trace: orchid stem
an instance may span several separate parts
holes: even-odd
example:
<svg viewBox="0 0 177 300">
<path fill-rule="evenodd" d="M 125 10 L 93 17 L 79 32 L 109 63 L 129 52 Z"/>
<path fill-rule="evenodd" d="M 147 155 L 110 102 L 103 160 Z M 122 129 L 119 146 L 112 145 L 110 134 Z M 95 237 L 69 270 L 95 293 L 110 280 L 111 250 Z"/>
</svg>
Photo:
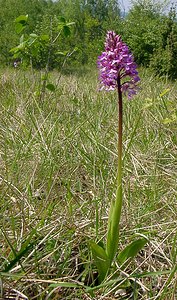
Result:
<svg viewBox="0 0 177 300">
<path fill-rule="evenodd" d="M 99 77 L 101 89 L 112 90 L 117 90 L 118 102 L 118 143 L 117 145 L 118 161 L 116 182 L 117 186 L 116 195 L 114 199 L 112 199 L 108 218 L 108 225 L 105 248 L 101 248 L 97 245 L 94 250 L 97 248 L 95 252 L 97 265 L 102 276 L 103 277 L 110 272 L 110 269 L 114 259 L 118 251 L 120 224 L 123 198 L 122 185 L 122 167 L 123 163 L 122 154 L 123 121 L 123 109 L 122 92 L 130 98 L 137 93 L 138 88 L 137 84 L 140 79 L 138 75 L 137 66 L 134 61 L 133 56 L 128 47 L 122 40 L 120 35 L 118 35 L 113 31 L 108 31 L 106 36 L 105 49 L 98 58 L 98 67 L 100 72 Z"/>
<path fill-rule="evenodd" d="M 115 201 L 112 201 L 112 202 L 109 215 L 108 224 L 107 242 L 106 249 L 107 256 L 109 257 L 110 261 L 110 266 L 116 254 L 118 246 L 119 238 L 119 226 L 121 214 L 122 206 L 122 130 L 123 114 L 122 93 L 121 89 L 120 76 L 118 76 L 117 80 L 118 102 L 118 158 L 117 179 L 117 186 L 116 197 Z"/>
<path fill-rule="evenodd" d="M 122 203 L 122 135 L 123 129 L 122 131 L 123 115 L 123 111 L 122 94 L 120 81 L 120 77 L 119 76 L 117 80 L 118 88 L 117 86 L 118 94 L 118 159 L 117 178 L 117 186 L 116 197 L 115 206 L 117 207 L 116 211 L 117 211 L 117 227 L 118 232 L 117 233 L 119 237 L 119 224 L 121 215 Z"/>
</svg>

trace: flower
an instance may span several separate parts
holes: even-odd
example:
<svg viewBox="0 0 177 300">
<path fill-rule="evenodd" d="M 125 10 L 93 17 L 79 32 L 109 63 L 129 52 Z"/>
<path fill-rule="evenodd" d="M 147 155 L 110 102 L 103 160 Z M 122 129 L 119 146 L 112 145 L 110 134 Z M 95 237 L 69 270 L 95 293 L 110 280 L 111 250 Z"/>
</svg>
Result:
<svg viewBox="0 0 177 300">
<path fill-rule="evenodd" d="M 121 91 L 126 94 L 127 94 L 129 99 L 136 94 L 137 90 L 138 90 L 137 83 L 140 79 L 138 75 L 138 71 L 136 70 L 137 66 L 134 60 L 133 56 L 129 50 L 128 46 L 124 43 L 119 35 L 112 31 L 108 31 L 107 33 L 105 45 L 105 51 L 98 58 L 98 66 L 100 73 L 99 78 L 101 86 L 101 91 L 102 89 L 111 90 L 115 90 L 118 86 L 118 82 L 122 82 L 121 85 Z"/>
</svg>

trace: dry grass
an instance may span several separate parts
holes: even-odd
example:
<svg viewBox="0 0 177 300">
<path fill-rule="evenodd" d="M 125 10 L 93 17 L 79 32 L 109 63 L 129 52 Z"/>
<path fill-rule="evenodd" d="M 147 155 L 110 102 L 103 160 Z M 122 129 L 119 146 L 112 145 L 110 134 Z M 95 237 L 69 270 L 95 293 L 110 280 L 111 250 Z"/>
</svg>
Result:
<svg viewBox="0 0 177 300">
<path fill-rule="evenodd" d="M 18 294 L 15 299 L 23 299 L 23 294 L 30 299 L 92 299 L 85 286 L 90 284 L 94 268 L 88 247 L 88 240 L 93 239 L 100 240 L 105 236 L 110 202 L 114 195 L 117 158 L 117 107 L 115 94 L 97 92 L 97 76 L 93 71 L 75 75 L 61 76 L 58 88 L 55 93 L 46 92 L 43 104 L 38 101 L 40 82 L 38 73 L 33 78 L 28 72 L 3 70 L 0 79 L 0 99 L 1 103 L 0 116 L 0 204 L 1 208 L 0 217 L 0 255 L 1 293 L 2 299 L 8 299 L 8 291 Z M 149 299 L 176 300 L 176 224 L 177 140 L 176 135 L 177 123 L 176 84 L 155 78 L 152 74 L 142 71 L 142 80 L 141 91 L 133 101 L 124 100 L 124 202 L 121 227 L 120 249 L 136 237 L 146 235 L 149 240 L 148 244 L 135 260 L 122 267 L 117 264 L 113 267 L 111 277 L 106 279 L 105 286 L 95 291 L 94 299 Z M 50 79 L 57 82 L 58 74 L 53 72 Z"/>
</svg>

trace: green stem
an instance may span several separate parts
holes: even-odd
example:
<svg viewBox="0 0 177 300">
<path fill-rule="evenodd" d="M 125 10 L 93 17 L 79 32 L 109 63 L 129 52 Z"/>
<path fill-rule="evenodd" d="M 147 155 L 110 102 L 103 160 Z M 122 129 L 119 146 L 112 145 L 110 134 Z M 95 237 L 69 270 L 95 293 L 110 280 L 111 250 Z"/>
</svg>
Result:
<svg viewBox="0 0 177 300">
<path fill-rule="evenodd" d="M 120 185 L 122 191 L 122 133 L 123 113 L 122 95 L 120 80 L 119 76 L 117 81 L 118 85 L 118 169 L 117 180 L 118 188 Z M 121 194 L 122 197 L 122 192 Z"/>
<path fill-rule="evenodd" d="M 117 179 L 117 186 L 116 197 L 115 201 L 112 202 L 109 215 L 108 224 L 107 243 L 106 248 L 106 252 L 111 264 L 114 258 L 117 251 L 119 239 L 119 226 L 121 214 L 122 204 L 122 132 L 123 114 L 122 95 L 120 79 L 120 78 L 119 76 L 117 80 L 118 102 L 118 158 Z"/>
</svg>

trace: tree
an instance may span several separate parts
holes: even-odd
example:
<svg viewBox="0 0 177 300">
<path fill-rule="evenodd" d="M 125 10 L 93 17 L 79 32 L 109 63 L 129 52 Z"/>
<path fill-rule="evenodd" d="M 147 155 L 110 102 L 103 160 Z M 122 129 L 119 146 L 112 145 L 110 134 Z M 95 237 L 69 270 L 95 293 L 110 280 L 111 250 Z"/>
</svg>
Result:
<svg viewBox="0 0 177 300">
<path fill-rule="evenodd" d="M 155 70 L 157 74 L 163 75 L 167 75 L 171 78 L 173 79 L 177 78 L 177 67 L 176 69 L 177 63 L 177 25 L 176 14 L 176 10 L 174 6 L 172 6 L 168 14 L 168 16 L 163 16 L 162 19 L 163 20 L 160 33 L 160 37 L 161 37 L 158 49 L 155 50 L 153 56 L 151 60 L 151 67 Z"/>
<path fill-rule="evenodd" d="M 123 32 L 123 37 L 133 52 L 137 63 L 145 66 L 149 66 L 151 58 L 154 52 L 154 49 L 158 48 L 160 38 L 159 35 L 159 28 L 161 21 L 161 16 L 156 6 L 155 7 L 152 5 L 152 1 L 147 1 L 141 0 L 143 1 L 139 1 L 135 2 L 134 5 L 127 16 L 124 23 Z"/>
<path fill-rule="evenodd" d="M 35 28 L 36 22 L 41 20 L 42 16 L 52 5 L 52 1 L 42 0 L 30 0 L 32 1 L 24 0 L 5 0 L 7 1 L 0 0 L 0 8 L 1 6 L 0 15 L 0 34 L 1 38 L 0 43 L 0 49 L 1 55 L 0 59 L 1 63 L 9 64 L 11 57 L 9 51 L 13 47 L 18 43 L 19 38 L 15 30 L 15 25 L 14 20 L 20 15 L 29 15 L 30 17 L 29 25 L 27 30 L 30 32 Z"/>
</svg>

